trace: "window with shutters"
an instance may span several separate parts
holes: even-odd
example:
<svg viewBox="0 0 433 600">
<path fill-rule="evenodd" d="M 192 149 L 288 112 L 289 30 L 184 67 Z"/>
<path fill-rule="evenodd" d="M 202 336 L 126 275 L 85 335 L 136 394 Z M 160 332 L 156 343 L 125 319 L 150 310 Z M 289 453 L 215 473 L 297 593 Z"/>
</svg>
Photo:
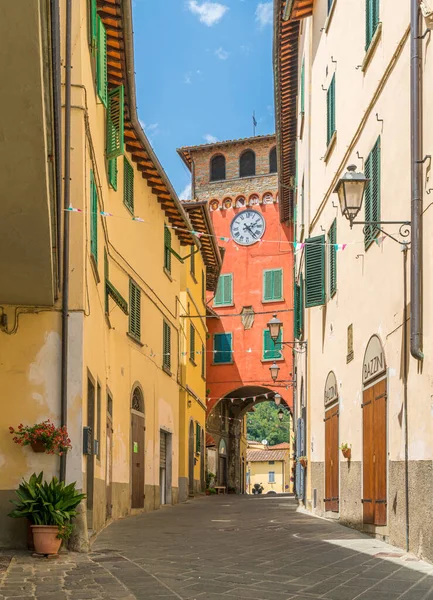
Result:
<svg viewBox="0 0 433 600">
<path fill-rule="evenodd" d="M 169 229 L 165 224 L 164 227 L 164 267 L 170 274 L 171 272 L 171 233 Z"/>
<path fill-rule="evenodd" d="M 379 24 L 379 0 L 366 0 L 366 37 L 365 50 L 367 51 L 372 41 L 377 28 Z"/>
<path fill-rule="evenodd" d="M 204 345 L 202 345 L 201 358 L 201 375 L 203 379 L 205 379 L 206 373 L 206 350 Z"/>
<path fill-rule="evenodd" d="M 335 86 L 336 88 L 335 79 L 335 74 L 332 78 L 330 85 L 327 92 L 327 147 L 331 142 L 334 134 L 336 130 L 336 125 L 335 102 Z"/>
<path fill-rule="evenodd" d="M 303 114 L 305 113 L 305 62 L 303 58 L 301 69 L 300 88 L 300 113 Z"/>
<path fill-rule="evenodd" d="M 98 27 L 97 22 L 97 0 L 89 0 L 89 36 L 92 52 L 95 52 L 97 48 L 97 38 L 98 34 L 97 27 Z"/>
<path fill-rule="evenodd" d="M 220 333 L 218 334 L 214 334 L 213 339 L 213 350 L 214 364 L 229 364 L 233 362 L 232 353 L 232 333 Z"/>
<path fill-rule="evenodd" d="M 200 453 L 201 449 L 201 428 L 199 423 L 197 421 L 196 423 L 196 428 L 195 443 L 195 451 L 196 453 Z"/>
<path fill-rule="evenodd" d="M 270 152 L 269 157 L 269 172 L 272 173 L 277 173 L 277 152 L 276 147 L 273 147 Z"/>
<path fill-rule="evenodd" d="M 317 236 L 306 240 L 305 245 L 305 307 L 308 308 L 318 306 L 325 304 L 325 236 Z"/>
<path fill-rule="evenodd" d="M 365 210 L 365 221 L 380 221 L 381 213 L 381 142 L 379 137 L 365 162 L 365 175 L 370 180 L 366 185 L 364 202 Z M 379 231 L 372 226 L 366 226 L 364 238 L 366 250 L 370 246 L 378 235 Z"/>
<path fill-rule="evenodd" d="M 328 246 L 329 252 L 328 256 L 329 264 L 329 288 L 331 298 L 336 294 L 337 288 L 337 250 L 335 246 L 337 242 L 337 220 L 335 219 L 332 224 L 328 232 Z"/>
<path fill-rule="evenodd" d="M 137 340 L 140 340 L 141 334 L 141 292 L 139 287 L 131 280 L 130 280 L 129 323 L 129 334 Z"/>
<path fill-rule="evenodd" d="M 171 372 L 171 328 L 169 324 L 164 321 L 163 324 L 163 369 L 166 371 Z"/>
<path fill-rule="evenodd" d="M 263 275 L 263 302 L 279 301 L 283 300 L 283 269 L 273 269 L 271 270 L 264 270 Z"/>
<path fill-rule="evenodd" d="M 275 483 L 275 472 L 271 471 L 269 471 L 268 474 L 268 483 Z"/>
<path fill-rule="evenodd" d="M 303 339 L 304 319 L 304 289 L 303 276 L 301 275 L 299 279 L 299 283 L 295 284 L 294 295 L 294 335 L 295 339 Z"/>
<path fill-rule="evenodd" d="M 97 90 L 98 95 L 105 107 L 107 106 L 108 90 L 107 59 L 107 36 L 105 27 L 103 22 L 99 15 L 97 17 L 97 49 L 96 68 Z"/>
<path fill-rule="evenodd" d="M 217 289 L 216 294 L 214 298 L 214 306 L 231 306 L 233 303 L 233 274 L 224 274 L 219 277 Z"/>
<path fill-rule="evenodd" d="M 328 0 L 328 14 L 330 13 L 334 2 L 334 0 Z"/>
<path fill-rule="evenodd" d="M 189 353 L 189 357 L 191 361 L 195 364 L 195 329 L 193 324 L 190 324 L 190 336 Z"/>
<path fill-rule="evenodd" d="M 113 189 L 117 191 L 117 181 L 118 175 L 117 162 L 117 158 L 112 158 L 108 160 L 108 176 L 109 184 Z"/>
<path fill-rule="evenodd" d="M 91 169 L 90 174 L 90 243 L 91 254 L 97 264 L 98 258 L 98 200 L 97 189 L 93 171 Z"/>
<path fill-rule="evenodd" d="M 283 338 L 283 328 L 281 328 L 279 336 L 275 344 L 270 335 L 268 327 L 263 332 L 263 361 L 270 361 L 279 360 L 283 359 L 281 342 Z"/>
<path fill-rule="evenodd" d="M 239 177 L 243 177 L 254 176 L 256 172 L 256 160 L 255 153 L 251 150 L 246 150 L 241 154 L 239 162 Z"/>
<path fill-rule="evenodd" d="M 104 276 L 105 296 L 104 301 L 105 308 L 105 312 L 108 316 L 109 310 L 109 299 L 108 286 L 107 284 L 109 280 L 109 266 L 108 257 L 105 247 L 104 250 Z"/>
<path fill-rule="evenodd" d="M 190 266 L 190 272 L 193 278 L 195 279 L 195 251 L 196 249 L 194 245 L 191 246 Z"/>
<path fill-rule="evenodd" d="M 122 155 L 124 151 L 124 88 L 123 85 L 113 89 L 108 92 L 107 112 L 106 141 L 106 151 L 107 159 L 113 158 Z"/>
<path fill-rule="evenodd" d="M 202 300 L 203 304 L 205 304 L 206 298 L 206 286 L 205 273 L 203 269 L 202 272 L 202 291 L 201 289 L 202 295 Z"/>
<path fill-rule="evenodd" d="M 133 215 L 134 213 L 134 172 L 133 168 L 126 158 L 124 156 L 124 204 Z"/>
<path fill-rule="evenodd" d="M 217 155 L 212 158 L 210 162 L 210 182 L 225 180 L 226 178 L 226 158 L 222 155 Z"/>
</svg>

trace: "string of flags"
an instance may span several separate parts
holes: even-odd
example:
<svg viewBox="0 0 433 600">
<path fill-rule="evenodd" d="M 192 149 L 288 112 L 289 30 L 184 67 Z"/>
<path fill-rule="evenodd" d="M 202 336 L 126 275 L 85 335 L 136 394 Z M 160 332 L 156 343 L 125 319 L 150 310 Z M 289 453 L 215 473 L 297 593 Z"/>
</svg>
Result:
<svg viewBox="0 0 433 600">
<path fill-rule="evenodd" d="M 349 245 L 364 244 L 364 240 L 345 243 L 343 244 L 337 244 L 325 242 L 321 243 L 313 242 L 309 243 L 305 242 L 300 243 L 287 240 L 277 239 L 279 240 L 260 239 L 257 243 L 269 243 L 288 244 L 293 246 L 296 253 L 297 252 L 302 251 L 307 245 L 334 247 L 336 251 L 344 251 Z M 212 237 L 219 241 L 227 243 L 234 242 L 236 251 L 246 247 L 239 247 L 234 241 L 232 237 L 209 234 L 171 225 L 166 225 L 167 228 L 190 233 L 199 239 L 202 237 Z M 149 223 L 139 216 L 124 217 L 105 211 L 97 211 L 97 214 L 105 218 L 118 218 L 143 223 Z M 82 209 L 71 206 L 63 210 L 70 212 L 79 213 L 84 213 L 83 209 Z M 386 238 L 386 236 L 380 236 L 373 239 L 378 246 L 381 246 Z"/>
</svg>

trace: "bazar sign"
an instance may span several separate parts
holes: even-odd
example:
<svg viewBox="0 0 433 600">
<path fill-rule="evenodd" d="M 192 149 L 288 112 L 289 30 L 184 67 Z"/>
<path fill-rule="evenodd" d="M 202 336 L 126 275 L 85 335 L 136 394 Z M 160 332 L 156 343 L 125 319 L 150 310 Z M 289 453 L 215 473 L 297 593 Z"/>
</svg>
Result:
<svg viewBox="0 0 433 600">
<path fill-rule="evenodd" d="M 363 384 L 365 384 L 377 377 L 386 371 L 386 365 L 384 353 L 382 345 L 378 337 L 375 334 L 370 340 L 365 353 L 363 367 Z"/>
<path fill-rule="evenodd" d="M 335 375 L 332 370 L 328 375 L 325 385 L 324 396 L 324 402 L 325 406 L 338 399 L 337 381 Z"/>
</svg>

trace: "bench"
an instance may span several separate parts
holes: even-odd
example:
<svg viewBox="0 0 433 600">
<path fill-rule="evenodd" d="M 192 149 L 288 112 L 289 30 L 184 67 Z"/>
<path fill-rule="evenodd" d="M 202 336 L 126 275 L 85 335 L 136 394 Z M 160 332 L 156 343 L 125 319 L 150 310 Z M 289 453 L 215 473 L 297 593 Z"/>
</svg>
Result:
<svg viewBox="0 0 433 600">
<path fill-rule="evenodd" d="M 215 486 L 215 491 L 216 489 L 217 494 L 226 494 L 226 487 L 224 486 Z"/>
</svg>

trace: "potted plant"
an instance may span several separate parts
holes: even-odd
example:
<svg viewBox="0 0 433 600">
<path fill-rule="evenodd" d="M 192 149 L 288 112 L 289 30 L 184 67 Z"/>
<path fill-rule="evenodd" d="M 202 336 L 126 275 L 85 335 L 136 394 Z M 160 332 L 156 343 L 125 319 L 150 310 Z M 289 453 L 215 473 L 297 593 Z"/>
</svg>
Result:
<svg viewBox="0 0 433 600">
<path fill-rule="evenodd" d="M 349 460 L 351 459 L 351 444 L 350 447 L 347 443 L 343 443 L 340 447 L 340 448 L 342 452 L 343 456 Z"/>
<path fill-rule="evenodd" d="M 43 480 L 43 471 L 39 475 L 33 474 L 28 481 L 23 481 L 16 492 L 19 500 L 11 500 L 16 508 L 8 515 L 13 518 L 27 518 L 31 523 L 35 550 L 38 554 L 47 555 L 54 555 L 58 553 L 62 540 L 66 540 L 72 532 L 72 520 L 76 515 L 76 507 L 86 495 L 78 493 L 75 487 L 75 482 L 66 486 L 55 477 L 49 482 Z"/>
<path fill-rule="evenodd" d="M 214 487 L 210 487 L 205 490 L 205 493 L 207 496 L 216 494 L 217 492 L 215 488 Z"/>
<path fill-rule="evenodd" d="M 307 463 L 308 461 L 307 456 L 299 456 L 298 458 L 298 462 L 300 463 L 303 468 L 305 468 L 307 467 Z"/>
<path fill-rule="evenodd" d="M 229 486 L 228 489 L 228 494 L 234 494 L 236 493 L 236 489 L 233 487 Z"/>
<path fill-rule="evenodd" d="M 66 427 L 61 427 L 57 428 L 49 419 L 45 421 L 31 426 L 25 426 L 21 423 L 16 430 L 12 427 L 9 427 L 10 434 L 14 434 L 13 441 L 22 446 L 30 445 L 34 452 L 44 452 L 48 454 L 55 454 L 62 455 L 72 447 L 70 441 Z"/>
<path fill-rule="evenodd" d="M 216 476 L 215 474 L 209 471 L 207 471 L 206 474 L 206 488 L 208 489 L 214 487 L 215 480 Z"/>
</svg>

